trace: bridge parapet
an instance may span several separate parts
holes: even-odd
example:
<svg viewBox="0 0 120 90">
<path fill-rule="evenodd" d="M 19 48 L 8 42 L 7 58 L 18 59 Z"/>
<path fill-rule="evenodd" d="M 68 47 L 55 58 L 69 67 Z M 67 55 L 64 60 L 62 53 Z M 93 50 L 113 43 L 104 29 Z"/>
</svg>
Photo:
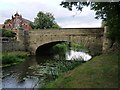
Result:
<svg viewBox="0 0 120 90">
<path fill-rule="evenodd" d="M 54 30 L 50 29 L 44 29 L 46 30 L 42 29 L 41 29 L 29 31 L 29 33 L 34 34 L 43 34 L 41 35 L 49 34 L 53 34 L 51 35 L 56 34 L 54 35 L 60 34 L 58 35 L 63 34 L 103 34 L 103 30 L 105 29 L 101 28 L 79 28 L 73 29 L 75 28 L 71 29 L 73 28 L 68 29 L 70 28 L 66 28 L 62 29 L 58 29 Z"/>
</svg>

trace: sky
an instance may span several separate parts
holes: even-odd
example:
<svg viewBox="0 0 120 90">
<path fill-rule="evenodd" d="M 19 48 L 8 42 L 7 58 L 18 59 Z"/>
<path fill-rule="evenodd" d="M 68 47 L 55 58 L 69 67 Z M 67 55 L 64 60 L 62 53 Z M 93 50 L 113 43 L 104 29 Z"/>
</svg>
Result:
<svg viewBox="0 0 120 90">
<path fill-rule="evenodd" d="M 17 12 L 22 15 L 22 17 L 29 20 L 34 21 L 34 19 L 37 15 L 37 14 L 39 11 L 48 12 L 52 13 L 55 18 L 55 20 L 60 27 L 63 28 L 76 28 L 97 27 L 101 27 L 101 20 L 98 20 L 94 18 L 95 16 L 95 11 L 91 10 L 90 11 L 90 7 L 84 7 L 82 12 L 78 11 L 75 9 L 72 10 L 74 11 L 69 11 L 68 9 L 64 8 L 61 6 L 60 5 L 60 4 L 62 0 L 1 0 L 0 3 L 0 24 L 5 23 L 3 22 L 7 19 L 11 19 L 11 16 L 15 14 Z"/>
</svg>

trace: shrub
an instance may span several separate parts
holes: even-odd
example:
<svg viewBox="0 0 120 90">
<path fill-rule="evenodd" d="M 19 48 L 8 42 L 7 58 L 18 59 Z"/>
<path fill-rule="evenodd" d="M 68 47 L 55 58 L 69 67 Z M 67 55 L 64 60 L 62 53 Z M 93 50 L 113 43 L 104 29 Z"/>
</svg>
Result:
<svg viewBox="0 0 120 90">
<path fill-rule="evenodd" d="M 68 49 L 68 45 L 65 43 L 59 43 L 61 44 L 57 44 L 51 48 L 54 50 L 51 52 L 58 53 L 58 52 L 61 53 L 66 52 Z"/>
<path fill-rule="evenodd" d="M 1 32 L 2 30 L 2 37 L 15 37 L 16 33 L 11 30 L 1 29 L 0 30 Z"/>
<path fill-rule="evenodd" d="M 81 44 L 71 43 L 71 46 L 72 50 L 79 51 L 80 50 L 87 51 L 87 50 L 83 44 Z"/>
</svg>

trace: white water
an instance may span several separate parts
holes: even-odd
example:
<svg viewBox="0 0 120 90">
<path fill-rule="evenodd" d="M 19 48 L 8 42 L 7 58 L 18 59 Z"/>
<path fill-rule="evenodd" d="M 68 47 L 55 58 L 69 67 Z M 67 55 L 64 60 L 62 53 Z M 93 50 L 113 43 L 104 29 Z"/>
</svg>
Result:
<svg viewBox="0 0 120 90">
<path fill-rule="evenodd" d="M 70 50 L 72 51 L 67 52 L 66 55 L 66 60 L 82 60 L 87 61 L 91 59 L 93 57 L 88 54 L 84 52 L 76 51 Z"/>
</svg>

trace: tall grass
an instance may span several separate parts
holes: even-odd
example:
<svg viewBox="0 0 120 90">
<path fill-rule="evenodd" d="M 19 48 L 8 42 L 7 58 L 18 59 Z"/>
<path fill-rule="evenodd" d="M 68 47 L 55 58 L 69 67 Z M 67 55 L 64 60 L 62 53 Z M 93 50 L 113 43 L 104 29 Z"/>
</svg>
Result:
<svg viewBox="0 0 120 90">
<path fill-rule="evenodd" d="M 2 63 L 3 65 L 10 64 L 23 62 L 28 54 L 25 52 L 9 52 L 5 53 L 2 53 L 0 56 L 2 57 L 1 61 L 2 59 Z"/>
</svg>

